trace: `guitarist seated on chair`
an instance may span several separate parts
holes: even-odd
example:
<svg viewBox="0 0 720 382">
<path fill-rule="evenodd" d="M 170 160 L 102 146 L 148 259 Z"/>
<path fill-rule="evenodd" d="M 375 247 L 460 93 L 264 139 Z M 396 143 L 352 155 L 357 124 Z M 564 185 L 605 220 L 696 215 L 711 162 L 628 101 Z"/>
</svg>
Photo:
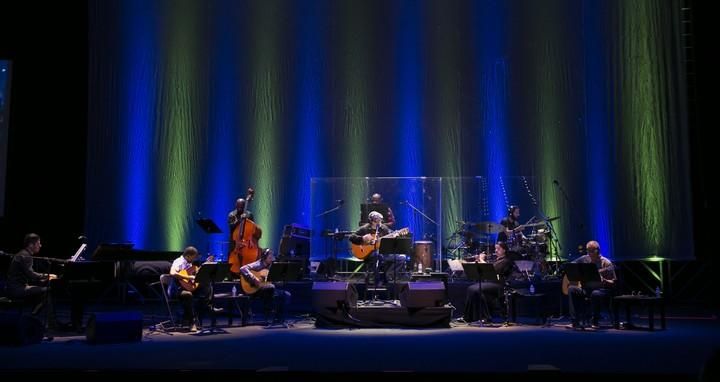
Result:
<svg viewBox="0 0 720 382">
<path fill-rule="evenodd" d="M 183 306 L 183 325 L 189 327 L 195 327 L 194 321 L 195 315 L 193 305 L 193 298 L 196 297 L 202 302 L 202 305 L 212 309 L 211 304 L 211 293 L 209 285 L 200 285 L 195 282 L 195 275 L 199 268 L 199 252 L 194 246 L 188 246 L 183 252 L 181 256 L 174 260 L 170 269 L 170 273 L 182 287 L 178 289 L 179 293 L 178 297 Z"/>
<path fill-rule="evenodd" d="M 391 229 L 382 222 L 384 218 L 382 214 L 376 211 L 372 211 L 368 216 L 369 223 L 365 224 L 360 227 L 349 237 L 349 241 L 353 244 L 358 245 L 365 245 L 376 244 L 377 239 L 392 233 Z M 383 258 L 377 251 L 373 251 L 364 258 L 366 269 L 374 273 L 374 286 L 378 287 L 381 277 L 386 282 L 386 274 L 379 275 L 383 265 Z M 366 277 L 366 285 L 369 285 L 369 272 Z"/>
<path fill-rule="evenodd" d="M 572 321 L 572 327 L 576 328 L 580 326 L 581 317 L 586 316 L 587 305 L 584 297 L 589 296 L 592 310 L 592 319 L 591 326 L 595 328 L 599 326 L 599 319 L 601 307 L 609 304 L 611 293 L 616 281 L 616 276 L 613 263 L 611 261 L 600 254 L 600 246 L 598 242 L 593 240 L 588 242 L 586 246 L 587 255 L 582 256 L 573 261 L 575 263 L 590 263 L 595 264 L 598 269 L 600 276 L 602 282 L 597 285 L 572 285 L 568 287 L 569 303 L 569 311 Z"/>
<path fill-rule="evenodd" d="M 267 281 L 269 270 L 274 260 L 274 253 L 269 247 L 261 252 L 260 258 L 254 262 L 245 265 L 240 268 L 241 280 L 242 288 L 244 293 L 252 297 L 263 299 L 264 313 L 267 323 L 283 323 L 285 306 L 289 302 L 290 294 L 289 292 L 276 288 L 275 285 Z M 273 318 L 273 310 L 276 312 Z"/>
</svg>

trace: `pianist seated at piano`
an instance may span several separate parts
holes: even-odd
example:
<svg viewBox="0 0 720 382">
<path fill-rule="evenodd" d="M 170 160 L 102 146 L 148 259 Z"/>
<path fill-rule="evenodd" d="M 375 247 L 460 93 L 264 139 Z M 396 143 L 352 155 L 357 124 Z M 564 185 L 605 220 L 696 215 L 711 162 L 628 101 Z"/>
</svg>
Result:
<svg viewBox="0 0 720 382">
<path fill-rule="evenodd" d="M 29 233 L 24 237 L 24 248 L 14 255 L 8 270 L 6 290 L 8 297 L 15 299 L 21 299 L 33 305 L 34 307 L 32 313 L 42 319 L 48 318 L 48 327 L 62 329 L 69 328 L 69 324 L 61 325 L 57 322 L 53 302 L 52 293 L 47 293 L 51 280 L 57 280 L 57 275 L 50 273 L 38 273 L 33 268 L 33 258 L 40 250 L 42 246 L 40 235 Z M 47 309 L 47 315 L 40 314 L 45 309 Z"/>
</svg>

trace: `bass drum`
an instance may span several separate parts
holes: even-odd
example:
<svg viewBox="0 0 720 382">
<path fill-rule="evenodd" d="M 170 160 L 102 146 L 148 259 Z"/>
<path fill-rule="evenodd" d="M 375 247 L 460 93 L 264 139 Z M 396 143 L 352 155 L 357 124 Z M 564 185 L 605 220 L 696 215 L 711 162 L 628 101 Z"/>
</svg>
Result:
<svg viewBox="0 0 720 382">
<path fill-rule="evenodd" d="M 413 271 L 417 270 L 418 264 L 422 264 L 422 269 L 432 268 L 432 241 L 414 241 L 414 253 L 412 261 Z"/>
</svg>

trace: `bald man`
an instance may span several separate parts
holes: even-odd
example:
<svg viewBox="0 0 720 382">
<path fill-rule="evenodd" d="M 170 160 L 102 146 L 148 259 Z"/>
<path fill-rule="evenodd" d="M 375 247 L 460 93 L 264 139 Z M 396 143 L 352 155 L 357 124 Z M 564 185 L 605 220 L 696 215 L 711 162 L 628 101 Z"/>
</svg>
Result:
<svg viewBox="0 0 720 382">
<path fill-rule="evenodd" d="M 587 254 L 576 259 L 573 263 L 588 263 L 595 264 L 599 272 L 601 279 L 601 283 L 579 286 L 570 286 L 568 290 L 569 300 L 569 310 L 572 321 L 572 327 L 577 328 L 581 327 L 581 318 L 586 316 L 587 304 L 585 300 L 586 296 L 590 296 L 590 303 L 592 310 L 592 321 L 591 326 L 595 328 L 599 327 L 600 309 L 604 306 L 609 306 L 609 299 L 616 280 L 616 276 L 613 263 L 608 259 L 601 255 L 599 242 L 593 240 L 586 243 L 586 250 Z"/>
</svg>

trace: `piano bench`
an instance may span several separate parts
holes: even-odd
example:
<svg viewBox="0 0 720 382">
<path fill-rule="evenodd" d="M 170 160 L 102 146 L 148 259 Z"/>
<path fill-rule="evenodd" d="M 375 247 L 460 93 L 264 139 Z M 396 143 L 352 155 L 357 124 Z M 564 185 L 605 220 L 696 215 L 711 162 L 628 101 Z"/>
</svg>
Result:
<svg viewBox="0 0 720 382">
<path fill-rule="evenodd" d="M 6 297 L 0 297 L 0 310 L 5 311 L 12 309 L 17 309 L 19 313 L 23 313 L 24 307 L 26 304 L 25 300 L 21 299 L 13 299 Z"/>
</svg>

